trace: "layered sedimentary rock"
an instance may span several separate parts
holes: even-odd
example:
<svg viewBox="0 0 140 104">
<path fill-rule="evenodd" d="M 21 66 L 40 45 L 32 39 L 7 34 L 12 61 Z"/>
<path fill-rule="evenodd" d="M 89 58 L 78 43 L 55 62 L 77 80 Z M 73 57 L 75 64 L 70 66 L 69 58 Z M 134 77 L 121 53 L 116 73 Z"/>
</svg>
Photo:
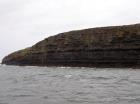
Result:
<svg viewBox="0 0 140 104">
<path fill-rule="evenodd" d="M 134 24 L 136 25 L 115 26 L 109 27 L 93 28 L 82 30 L 73 31 L 57 34 L 59 35 L 52 36 L 47 38 L 42 41 L 41 41 L 29 48 L 24 49 L 13 53 L 5 57 L 2 62 L 3 64 L 12 65 L 34 65 L 41 66 L 39 65 L 46 66 L 80 66 L 101 67 L 139 67 L 140 65 L 140 24 Z"/>
</svg>

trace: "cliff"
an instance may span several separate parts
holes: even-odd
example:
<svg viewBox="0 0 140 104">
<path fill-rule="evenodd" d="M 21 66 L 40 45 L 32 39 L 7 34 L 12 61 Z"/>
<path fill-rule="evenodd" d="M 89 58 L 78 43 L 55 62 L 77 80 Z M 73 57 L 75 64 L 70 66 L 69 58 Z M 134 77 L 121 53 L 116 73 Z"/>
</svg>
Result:
<svg viewBox="0 0 140 104">
<path fill-rule="evenodd" d="M 59 35 L 52 36 L 47 38 L 42 41 L 39 42 L 31 47 L 15 52 L 5 57 L 2 62 L 3 64 L 12 65 L 22 65 L 53 66 L 80 66 L 101 67 L 139 67 L 140 65 L 140 24 L 134 24 L 136 25 L 115 26 L 109 27 L 93 28 L 82 30 L 73 31 L 57 34 Z"/>
</svg>

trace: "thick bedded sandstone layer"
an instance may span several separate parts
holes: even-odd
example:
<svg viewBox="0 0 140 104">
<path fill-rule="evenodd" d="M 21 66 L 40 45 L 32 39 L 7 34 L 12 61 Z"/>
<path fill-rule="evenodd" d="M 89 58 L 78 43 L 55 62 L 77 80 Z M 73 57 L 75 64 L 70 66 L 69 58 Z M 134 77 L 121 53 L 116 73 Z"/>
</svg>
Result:
<svg viewBox="0 0 140 104">
<path fill-rule="evenodd" d="M 12 65 L 34 65 L 41 66 L 39 65 L 46 66 L 80 66 L 101 67 L 139 67 L 140 65 L 140 24 L 134 24 L 136 25 L 118 26 L 108 27 L 94 28 L 82 30 L 66 32 L 67 33 L 61 33 L 57 35 L 49 37 L 42 41 L 36 44 L 29 48 L 24 49 L 13 53 L 5 57 L 2 62 L 3 64 Z"/>
</svg>

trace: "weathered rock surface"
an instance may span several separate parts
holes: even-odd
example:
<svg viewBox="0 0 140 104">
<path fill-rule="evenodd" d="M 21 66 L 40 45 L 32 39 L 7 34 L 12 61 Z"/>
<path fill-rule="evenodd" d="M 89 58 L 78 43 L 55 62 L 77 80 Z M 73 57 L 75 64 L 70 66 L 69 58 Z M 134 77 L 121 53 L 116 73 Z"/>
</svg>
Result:
<svg viewBox="0 0 140 104">
<path fill-rule="evenodd" d="M 134 24 L 136 25 L 116 26 L 108 27 L 94 28 L 82 30 L 66 32 L 67 33 L 61 33 L 57 35 L 49 37 L 42 41 L 41 41 L 29 48 L 24 49 L 13 53 L 5 57 L 2 62 L 3 64 L 12 65 L 22 65 L 53 66 L 80 66 L 101 67 L 139 67 L 140 65 L 140 24 Z"/>
</svg>

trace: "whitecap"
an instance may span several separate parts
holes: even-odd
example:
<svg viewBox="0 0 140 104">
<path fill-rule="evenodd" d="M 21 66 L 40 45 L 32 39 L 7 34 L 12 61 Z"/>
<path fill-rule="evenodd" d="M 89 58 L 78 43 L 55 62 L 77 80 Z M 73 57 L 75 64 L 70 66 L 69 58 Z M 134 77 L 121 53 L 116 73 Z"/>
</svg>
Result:
<svg viewBox="0 0 140 104">
<path fill-rule="evenodd" d="M 71 78 L 73 76 L 71 75 L 65 75 L 66 78 Z"/>
</svg>

